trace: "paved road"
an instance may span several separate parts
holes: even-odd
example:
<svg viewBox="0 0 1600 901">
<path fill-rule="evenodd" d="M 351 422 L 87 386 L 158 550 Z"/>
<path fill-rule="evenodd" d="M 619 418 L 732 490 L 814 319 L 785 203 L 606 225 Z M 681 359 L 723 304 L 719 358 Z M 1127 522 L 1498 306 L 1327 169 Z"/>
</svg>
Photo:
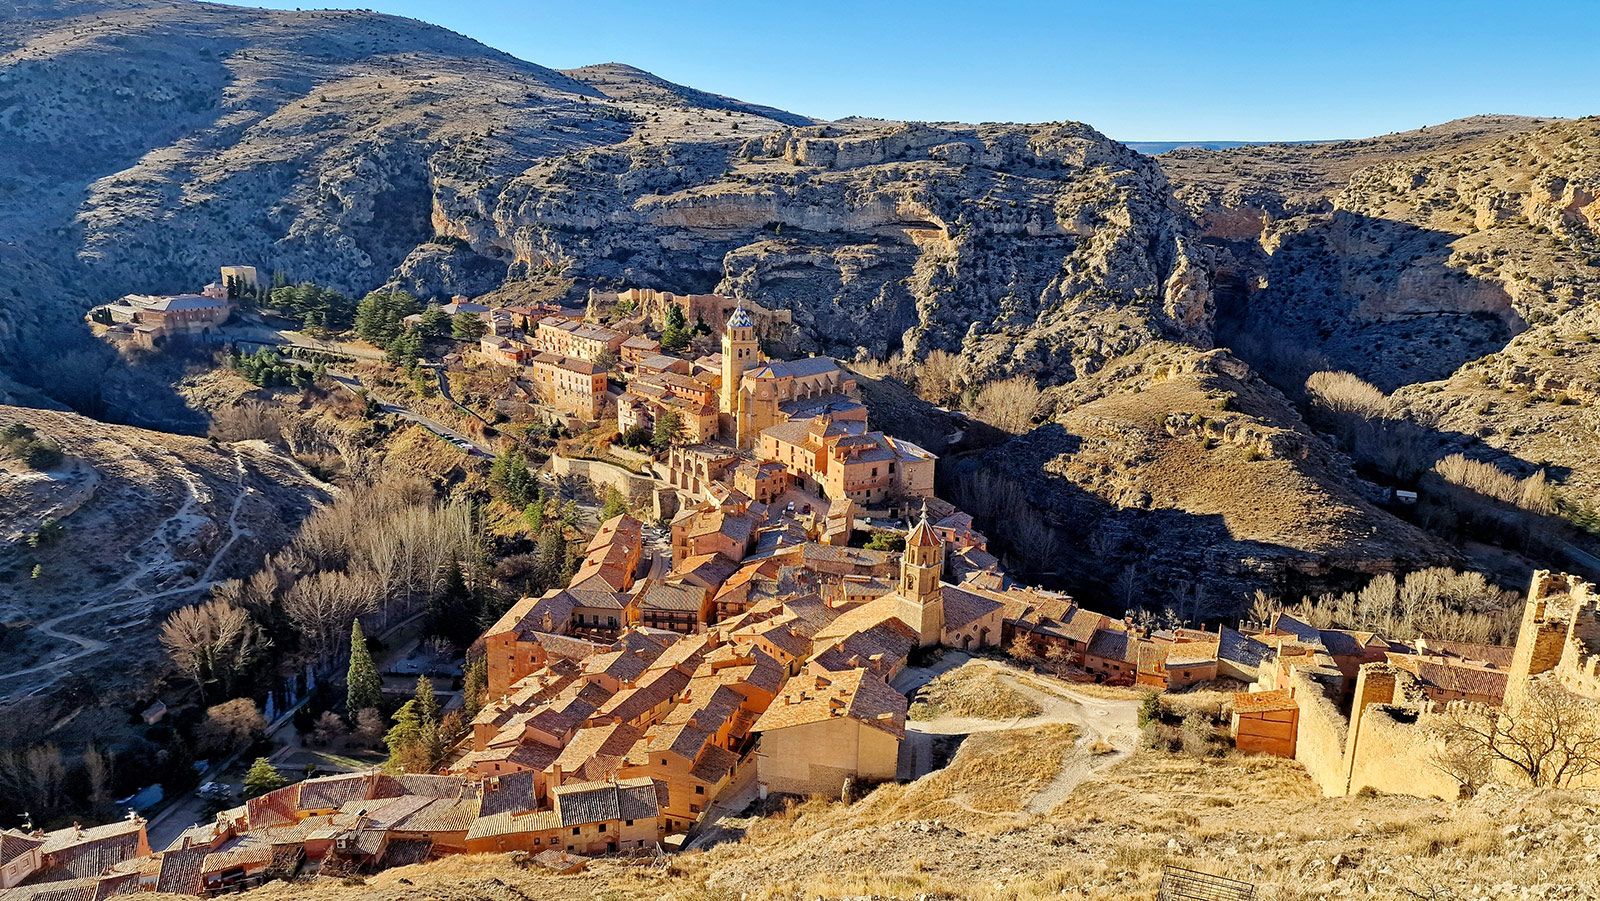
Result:
<svg viewBox="0 0 1600 901">
<path fill-rule="evenodd" d="M 492 459 L 495 455 L 488 446 L 433 419 L 410 409 L 378 398 L 372 394 L 383 412 L 417 423 L 472 456 Z M 358 377 L 344 373 L 329 371 L 328 376 L 353 393 L 367 390 Z"/>
</svg>

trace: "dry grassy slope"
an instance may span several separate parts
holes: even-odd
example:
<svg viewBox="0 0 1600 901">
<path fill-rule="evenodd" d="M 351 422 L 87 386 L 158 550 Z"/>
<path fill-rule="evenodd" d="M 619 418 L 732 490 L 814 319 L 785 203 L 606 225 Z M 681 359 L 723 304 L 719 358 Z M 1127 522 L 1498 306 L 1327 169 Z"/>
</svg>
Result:
<svg viewBox="0 0 1600 901">
<path fill-rule="evenodd" d="M 251 572 L 263 554 L 279 547 L 322 494 L 296 465 L 259 443 L 219 445 L 200 439 L 105 424 L 70 413 L 0 406 L 0 425 L 19 421 L 61 445 L 69 460 L 58 477 L 46 478 L 8 463 L 0 465 L 0 520 L 8 531 L 29 531 L 43 515 L 60 520 L 66 534 L 57 544 L 35 550 L 8 538 L 0 554 L 0 619 L 10 626 L 0 650 L 0 684 L 6 686 L 2 704 L 66 677 L 98 684 L 102 701 L 121 704 L 123 689 L 142 689 L 161 664 L 154 633 L 167 610 L 199 598 L 206 583 Z M 43 666 L 47 668 L 12 678 L 10 674 Z M 41 566 L 40 579 L 29 578 L 33 565 Z"/>
<path fill-rule="evenodd" d="M 1025 487 L 1028 499 L 1067 542 L 1063 565 L 1070 578 L 1105 585 L 1129 567 L 1138 574 L 1138 588 L 1131 598 L 1113 597 L 1155 607 L 1171 603 L 1176 589 L 1200 586 L 1207 606 L 1193 614 L 1226 615 L 1256 587 L 1301 590 L 1320 581 L 1450 560 L 1450 549 L 1370 503 L 1347 460 L 1310 431 L 1284 397 L 1223 350 L 1202 354 L 1170 344 L 1118 360 L 1094 379 L 1062 388 L 1054 421 L 998 450 L 975 456 L 980 467 Z"/>
<path fill-rule="evenodd" d="M 1600 425 L 1591 409 L 1600 389 L 1600 359 L 1593 346 L 1600 329 L 1600 167 L 1600 120 L 1464 120 L 1445 129 L 1351 144 L 1353 167 L 1324 167 L 1303 197 L 1271 179 L 1287 155 L 1304 170 L 1320 151 L 1286 148 L 1192 154 L 1163 164 L 1216 246 L 1213 266 L 1261 287 L 1222 304 L 1220 337 L 1287 382 L 1321 367 L 1345 368 L 1393 390 L 1420 412 L 1440 419 L 1440 454 L 1461 450 L 1495 458 L 1521 475 L 1547 463 L 1575 497 L 1591 504 L 1600 495 L 1594 465 L 1600 454 Z M 1278 198 L 1286 218 L 1238 231 L 1225 218 L 1257 209 L 1247 197 Z M 1304 199 L 1320 195 L 1324 207 Z"/>
<path fill-rule="evenodd" d="M 1042 753 L 1036 737 L 1012 735 L 969 738 L 943 778 L 937 774 L 912 785 L 884 787 L 852 807 L 815 800 L 757 824 L 741 842 L 675 857 L 666 872 L 599 861 L 584 874 L 559 878 L 521 869 L 502 856 L 455 858 L 380 874 L 360 884 L 271 885 L 249 895 L 259 901 L 282 899 L 420 901 L 424 899 L 685 899 L 832 899 L 836 898 L 1117 899 L 1153 897 L 1162 867 L 1168 861 L 1255 882 L 1264 901 L 1370 897 L 1571 899 L 1600 897 L 1600 794 L 1489 790 L 1471 802 L 1449 803 L 1398 797 L 1321 798 L 1301 767 L 1271 758 L 1187 759 L 1144 751 L 1082 786 L 1054 810 L 1037 818 L 1013 814 L 1038 778 L 1028 772 Z"/>
</svg>

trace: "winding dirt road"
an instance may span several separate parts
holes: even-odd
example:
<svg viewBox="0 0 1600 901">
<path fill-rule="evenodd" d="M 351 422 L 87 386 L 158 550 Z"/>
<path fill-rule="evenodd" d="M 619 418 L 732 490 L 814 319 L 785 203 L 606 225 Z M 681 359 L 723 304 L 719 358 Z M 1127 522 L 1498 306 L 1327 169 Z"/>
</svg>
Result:
<svg viewBox="0 0 1600 901">
<path fill-rule="evenodd" d="M 1040 815 L 1054 809 L 1079 785 L 1101 771 L 1125 759 L 1137 746 L 1139 701 L 1096 698 L 1079 693 L 1049 677 L 1032 675 L 996 662 L 948 653 L 942 666 L 932 669 L 903 671 L 895 681 L 896 687 L 908 693 L 946 672 L 965 667 L 989 669 L 1040 707 L 1038 715 L 1000 720 L 982 718 L 945 716 L 923 721 L 908 721 L 902 759 L 902 778 L 920 778 L 932 770 L 933 744 L 941 736 L 1030 729 L 1050 725 L 1068 724 L 1076 727 L 1079 734 L 1073 743 L 1063 748 L 1060 766 L 1052 781 L 1040 789 L 1016 816 Z"/>
<path fill-rule="evenodd" d="M 174 470 L 186 487 L 182 504 L 144 539 L 125 552 L 123 559 L 132 569 L 115 583 L 84 598 L 76 609 L 35 624 L 34 628 L 44 635 L 76 645 L 78 650 L 37 665 L 0 674 L 0 684 L 16 685 L 22 679 L 48 673 L 48 678 L 32 680 L 20 694 L 0 696 L 0 701 L 34 696 L 61 681 L 71 663 L 109 648 L 109 643 L 101 638 L 63 628 L 67 623 L 92 615 L 98 618 L 96 634 L 106 634 L 106 613 L 141 606 L 146 613 L 155 610 L 156 602 L 178 596 L 203 593 L 216 584 L 215 571 L 240 538 L 252 534 L 238 523 L 241 507 L 254 490 L 247 485 L 248 469 L 241 453 L 232 448 L 239 487 L 227 520 L 228 537 L 216 548 L 199 577 L 178 585 L 160 585 L 162 574 L 179 566 L 174 544 L 179 537 L 211 521 L 196 509 L 211 498 L 210 491 L 173 456 Z M 146 587 L 143 581 L 155 575 L 156 584 Z M 142 554 L 153 542 L 155 547 Z"/>
</svg>

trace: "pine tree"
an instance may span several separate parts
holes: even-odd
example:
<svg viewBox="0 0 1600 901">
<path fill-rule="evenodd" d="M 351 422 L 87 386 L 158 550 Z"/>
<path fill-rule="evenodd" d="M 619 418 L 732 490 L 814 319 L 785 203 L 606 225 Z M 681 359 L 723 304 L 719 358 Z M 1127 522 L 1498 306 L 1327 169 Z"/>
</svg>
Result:
<svg viewBox="0 0 1600 901">
<path fill-rule="evenodd" d="M 243 787 L 243 792 L 246 799 L 257 797 L 290 784 L 288 779 L 281 775 L 266 757 L 257 757 L 245 776 Z"/>
<path fill-rule="evenodd" d="M 378 708 L 381 702 L 381 681 L 371 657 L 358 619 L 352 621 L 350 661 L 347 676 L 346 715 L 352 724 L 362 710 Z"/>
</svg>

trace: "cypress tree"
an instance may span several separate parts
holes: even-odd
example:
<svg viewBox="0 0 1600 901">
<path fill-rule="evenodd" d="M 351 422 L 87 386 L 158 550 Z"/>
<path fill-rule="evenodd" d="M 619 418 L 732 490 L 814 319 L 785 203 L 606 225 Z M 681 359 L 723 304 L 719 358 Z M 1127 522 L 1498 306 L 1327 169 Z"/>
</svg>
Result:
<svg viewBox="0 0 1600 901">
<path fill-rule="evenodd" d="M 369 652 L 358 620 L 353 620 L 352 626 L 350 660 L 347 676 L 346 714 L 352 724 L 361 710 L 378 708 L 381 702 L 381 682 Z"/>
</svg>

